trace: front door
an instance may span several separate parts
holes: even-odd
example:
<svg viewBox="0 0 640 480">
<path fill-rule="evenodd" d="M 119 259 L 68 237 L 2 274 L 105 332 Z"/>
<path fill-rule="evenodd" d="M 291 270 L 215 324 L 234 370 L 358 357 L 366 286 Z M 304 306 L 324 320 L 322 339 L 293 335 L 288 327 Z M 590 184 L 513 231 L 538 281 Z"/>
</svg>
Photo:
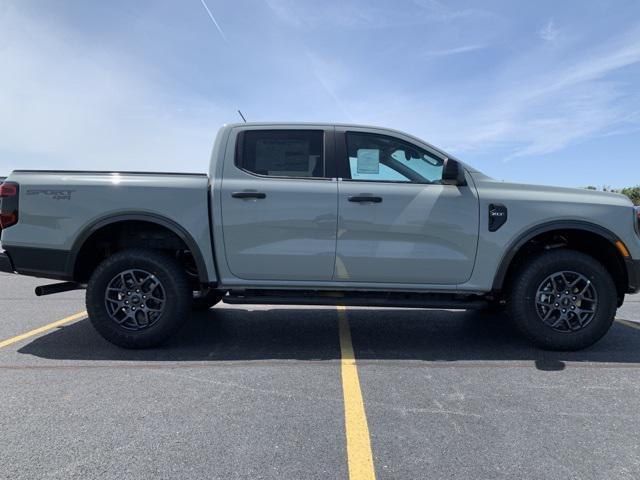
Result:
<svg viewBox="0 0 640 480">
<path fill-rule="evenodd" d="M 368 132 L 336 130 L 336 150 L 342 178 L 338 187 L 339 214 L 335 280 L 339 281 L 450 285 L 462 283 L 470 278 L 475 260 L 479 223 L 478 199 L 475 190 L 470 186 L 442 185 L 443 156 L 425 146 L 417 145 L 409 139 Z"/>
<path fill-rule="evenodd" d="M 258 129 L 250 127 L 238 133 L 234 162 L 225 162 L 221 190 L 222 221 L 226 261 L 230 272 L 238 278 L 250 280 L 327 281 L 332 279 L 335 259 L 335 245 L 337 222 L 337 182 L 327 176 L 328 162 L 325 153 L 333 154 L 333 129 Z"/>
</svg>

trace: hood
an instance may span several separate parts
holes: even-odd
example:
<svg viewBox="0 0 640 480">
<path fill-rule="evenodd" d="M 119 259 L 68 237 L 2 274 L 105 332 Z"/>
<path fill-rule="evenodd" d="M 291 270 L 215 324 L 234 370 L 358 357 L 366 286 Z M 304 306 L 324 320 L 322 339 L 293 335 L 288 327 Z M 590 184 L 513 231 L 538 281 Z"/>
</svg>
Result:
<svg viewBox="0 0 640 480">
<path fill-rule="evenodd" d="M 511 195 L 520 199 L 528 198 L 534 201 L 567 201 L 577 203 L 584 203 L 628 207 L 634 206 L 628 197 L 618 193 L 598 191 L 581 188 L 574 188 L 507 182 L 498 181 L 476 172 L 470 172 L 479 190 L 494 190 L 498 196 Z"/>
</svg>

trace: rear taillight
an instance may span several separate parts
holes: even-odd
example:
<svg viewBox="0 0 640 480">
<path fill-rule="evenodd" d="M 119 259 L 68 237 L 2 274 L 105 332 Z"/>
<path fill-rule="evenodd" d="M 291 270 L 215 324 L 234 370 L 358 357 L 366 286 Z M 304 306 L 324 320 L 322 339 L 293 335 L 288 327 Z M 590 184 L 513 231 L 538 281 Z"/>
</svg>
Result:
<svg viewBox="0 0 640 480">
<path fill-rule="evenodd" d="M 0 186 L 0 198 L 10 197 L 17 196 L 19 187 L 17 183 L 13 182 L 3 182 Z"/>
<path fill-rule="evenodd" d="M 634 207 L 635 213 L 635 221 L 636 231 L 640 236 L 640 206 L 636 206 Z"/>
<path fill-rule="evenodd" d="M 4 229 L 10 227 L 18 222 L 19 190 L 19 184 L 15 182 L 5 182 L 0 185 L 0 228 Z"/>
</svg>

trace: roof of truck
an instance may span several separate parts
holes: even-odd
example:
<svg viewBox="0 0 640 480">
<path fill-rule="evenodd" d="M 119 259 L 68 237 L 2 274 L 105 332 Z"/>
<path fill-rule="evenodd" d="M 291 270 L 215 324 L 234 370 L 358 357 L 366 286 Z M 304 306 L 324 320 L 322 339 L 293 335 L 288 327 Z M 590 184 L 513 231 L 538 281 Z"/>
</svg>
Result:
<svg viewBox="0 0 640 480">
<path fill-rule="evenodd" d="M 382 130 L 392 133 L 399 134 L 413 139 L 418 142 L 426 145 L 443 155 L 454 160 L 458 160 L 455 156 L 448 153 L 443 150 L 416 136 L 406 132 L 386 127 L 372 125 L 326 122 L 287 122 L 282 121 L 278 122 L 241 122 L 224 124 L 222 128 L 253 127 L 293 127 L 297 126 L 306 127 L 318 127 L 333 126 L 349 128 L 354 128 Z"/>
<path fill-rule="evenodd" d="M 425 141 L 406 132 L 386 127 L 373 125 L 327 122 L 290 122 L 280 121 L 278 122 L 241 122 L 226 124 L 223 126 L 232 128 L 237 127 L 255 126 L 262 127 L 274 127 L 297 126 L 311 127 L 316 126 L 336 126 L 350 128 L 377 129 L 389 131 L 398 133 L 416 138 L 421 141 Z"/>
</svg>

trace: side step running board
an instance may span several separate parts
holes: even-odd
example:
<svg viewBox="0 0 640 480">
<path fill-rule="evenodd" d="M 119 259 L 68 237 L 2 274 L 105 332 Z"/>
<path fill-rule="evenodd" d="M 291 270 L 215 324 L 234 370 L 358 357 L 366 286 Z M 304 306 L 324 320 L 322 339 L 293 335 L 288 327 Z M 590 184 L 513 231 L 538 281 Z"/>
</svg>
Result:
<svg viewBox="0 0 640 480">
<path fill-rule="evenodd" d="M 229 304 L 264 304 L 285 305 L 352 306 L 375 307 L 427 308 L 462 309 L 482 309 L 489 306 L 489 302 L 478 296 L 466 296 L 447 294 L 380 294 L 376 292 L 354 292 L 350 294 L 323 294 L 319 292 L 309 293 L 292 291 L 284 292 L 254 291 L 231 291 L 223 297 L 223 302 Z"/>
</svg>

